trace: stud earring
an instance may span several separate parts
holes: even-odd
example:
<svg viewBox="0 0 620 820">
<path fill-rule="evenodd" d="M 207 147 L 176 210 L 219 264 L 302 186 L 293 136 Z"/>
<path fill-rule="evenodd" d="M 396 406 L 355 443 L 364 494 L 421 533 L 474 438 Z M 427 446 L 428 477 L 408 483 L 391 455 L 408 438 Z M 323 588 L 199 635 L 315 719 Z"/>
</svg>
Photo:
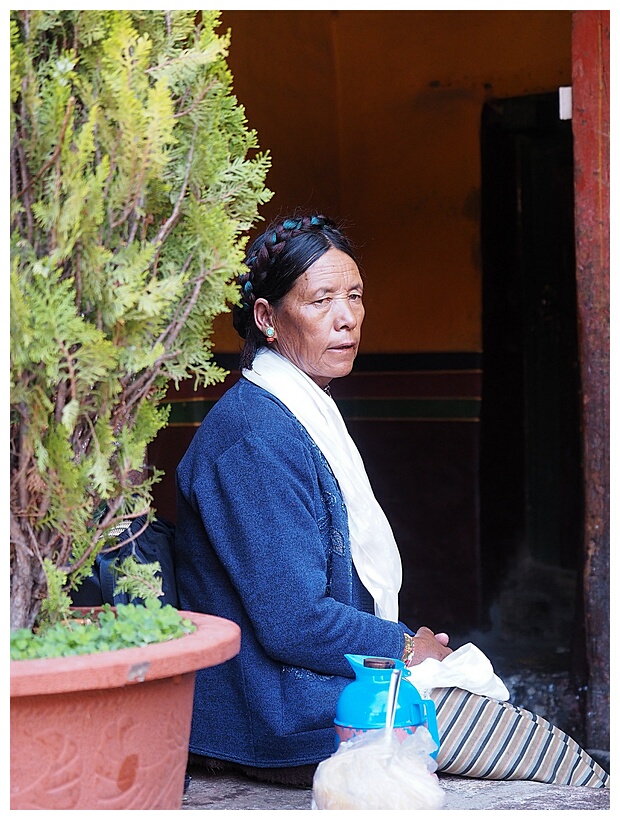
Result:
<svg viewBox="0 0 620 820">
<path fill-rule="evenodd" d="M 275 339 L 275 329 L 271 326 L 270 326 L 266 328 L 265 332 L 267 343 L 272 343 Z"/>
</svg>

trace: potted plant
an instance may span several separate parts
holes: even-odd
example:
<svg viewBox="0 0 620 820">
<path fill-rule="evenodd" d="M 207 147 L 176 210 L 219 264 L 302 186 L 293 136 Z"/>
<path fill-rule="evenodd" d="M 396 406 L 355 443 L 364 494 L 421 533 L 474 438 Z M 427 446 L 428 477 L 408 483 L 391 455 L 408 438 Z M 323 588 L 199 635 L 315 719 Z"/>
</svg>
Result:
<svg viewBox="0 0 620 820">
<path fill-rule="evenodd" d="M 226 63 L 229 34 L 218 36 L 219 12 L 136 10 L 11 10 L 11 456 L 10 506 L 11 534 L 11 629 L 42 633 L 69 616 L 72 590 L 90 573 L 96 557 L 118 528 L 151 511 L 152 487 L 161 475 L 146 465 L 147 445 L 167 423 L 166 389 L 188 377 L 205 386 L 227 375 L 213 361 L 211 347 L 212 320 L 234 301 L 247 233 L 270 194 L 263 183 L 270 165 L 232 92 L 232 79 Z M 41 750 L 52 749 L 42 808 L 179 808 L 189 731 L 194 670 L 233 656 L 240 645 L 237 625 L 191 612 L 176 617 L 197 627 L 191 635 L 148 646 L 53 659 L 11 661 L 12 808 L 32 807 L 40 799 L 30 787 L 44 763 Z M 177 683 L 177 701 L 189 705 L 190 715 L 160 704 L 142 711 L 137 702 L 140 679 L 156 690 L 169 673 Z M 41 743 L 29 736 L 28 774 L 21 776 L 12 751 L 23 747 L 12 708 L 19 692 L 25 704 L 27 723 L 49 729 Z M 55 733 L 31 713 L 40 690 L 55 692 L 70 708 L 63 730 Z M 152 729 L 159 722 L 180 728 L 158 751 L 148 739 L 130 750 L 129 741 L 143 723 Z M 88 692 L 118 689 L 121 695 L 109 708 L 88 706 L 67 687 L 84 683 Z M 145 768 L 159 771 L 160 792 L 169 791 L 164 804 L 154 803 L 137 781 Z M 90 709 L 98 733 L 89 750 L 78 749 L 77 724 Z M 189 656 L 177 671 L 163 651 L 189 641 Z M 88 775 L 87 788 L 58 756 L 63 747 Z M 212 633 L 212 655 L 199 637 L 204 627 Z M 154 618 L 151 606 L 134 608 L 136 617 Z M 94 806 L 95 783 L 102 781 L 103 804 Z M 52 682 L 51 664 L 61 665 L 59 683 Z M 101 742 L 110 735 L 116 751 L 106 752 Z M 180 754 L 173 765 L 168 754 L 175 743 Z M 165 773 L 175 770 L 174 785 L 168 787 Z M 25 683 L 29 668 L 40 683 Z M 95 674 L 109 662 L 100 685 Z M 120 714 L 122 703 L 129 705 L 129 717 Z"/>
</svg>

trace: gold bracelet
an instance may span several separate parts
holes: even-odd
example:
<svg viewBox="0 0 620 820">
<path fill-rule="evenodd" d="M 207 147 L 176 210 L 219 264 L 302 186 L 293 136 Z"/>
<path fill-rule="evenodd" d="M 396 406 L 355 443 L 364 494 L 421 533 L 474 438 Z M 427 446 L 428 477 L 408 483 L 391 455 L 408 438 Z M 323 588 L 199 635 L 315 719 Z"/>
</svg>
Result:
<svg viewBox="0 0 620 820">
<path fill-rule="evenodd" d="M 409 667 L 413 665 L 413 660 L 415 648 L 415 644 L 414 637 L 408 633 L 404 633 L 404 650 L 403 654 L 402 659 L 406 667 Z"/>
</svg>

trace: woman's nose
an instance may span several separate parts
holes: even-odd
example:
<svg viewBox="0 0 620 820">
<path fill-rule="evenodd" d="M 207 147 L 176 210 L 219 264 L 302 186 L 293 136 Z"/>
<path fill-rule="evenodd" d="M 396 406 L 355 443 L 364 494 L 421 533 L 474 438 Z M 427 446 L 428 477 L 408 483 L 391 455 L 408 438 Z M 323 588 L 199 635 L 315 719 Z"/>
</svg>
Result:
<svg viewBox="0 0 620 820">
<path fill-rule="evenodd" d="M 350 302 L 348 298 L 340 300 L 335 300 L 336 304 L 336 315 L 335 324 L 338 329 L 354 328 L 358 325 L 359 318 L 354 306 Z"/>
<path fill-rule="evenodd" d="M 353 328 L 357 325 L 357 317 L 353 308 L 348 299 L 338 299 L 336 309 L 336 319 L 335 324 L 338 329 Z"/>
</svg>

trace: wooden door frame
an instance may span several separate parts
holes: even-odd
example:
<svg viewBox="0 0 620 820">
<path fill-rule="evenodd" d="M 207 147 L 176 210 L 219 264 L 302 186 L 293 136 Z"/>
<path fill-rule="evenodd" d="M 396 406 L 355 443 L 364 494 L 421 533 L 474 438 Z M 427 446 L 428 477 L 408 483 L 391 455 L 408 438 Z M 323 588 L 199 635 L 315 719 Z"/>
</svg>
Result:
<svg viewBox="0 0 620 820">
<path fill-rule="evenodd" d="M 610 74 L 610 11 L 573 11 L 572 50 L 572 118 L 574 142 L 576 270 L 582 393 L 584 496 L 584 613 L 588 675 L 586 702 L 586 732 L 588 748 L 606 750 L 610 748 L 609 686 L 610 682 L 610 477 L 610 420 L 609 399 L 610 377 L 610 300 L 609 296 L 610 238 L 609 142 L 610 110 L 609 82 Z"/>
</svg>

